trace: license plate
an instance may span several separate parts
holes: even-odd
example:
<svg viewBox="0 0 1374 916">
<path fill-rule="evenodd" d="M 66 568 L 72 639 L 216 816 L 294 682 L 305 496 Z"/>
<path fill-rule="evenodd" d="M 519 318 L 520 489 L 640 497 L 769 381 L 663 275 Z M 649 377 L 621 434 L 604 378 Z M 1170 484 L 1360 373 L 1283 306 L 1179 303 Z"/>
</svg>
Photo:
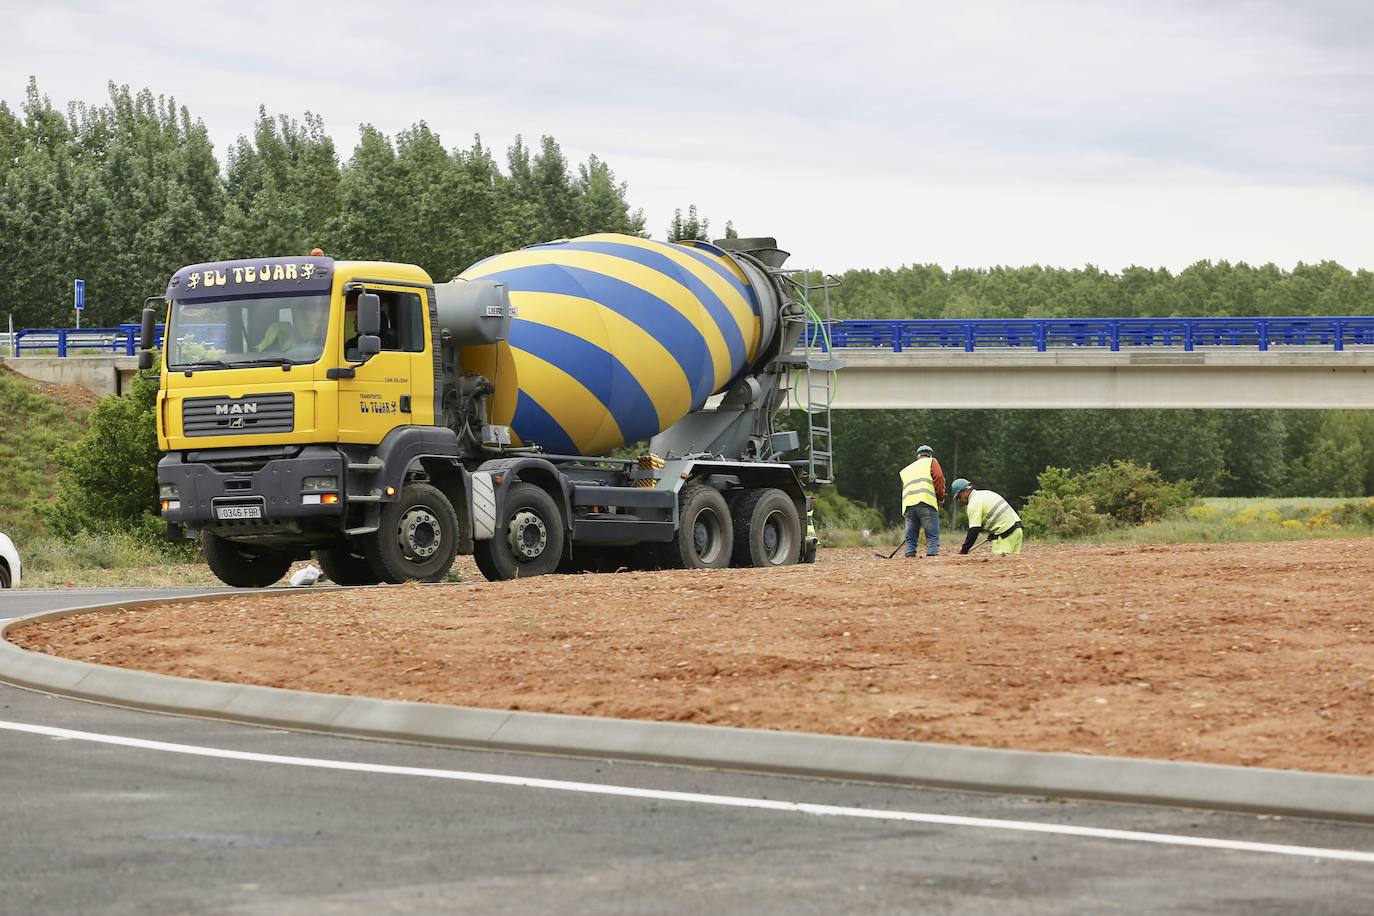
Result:
<svg viewBox="0 0 1374 916">
<path fill-rule="evenodd" d="M 262 506 L 223 506 L 216 508 L 216 517 L 222 520 L 245 519 L 262 519 Z"/>
</svg>

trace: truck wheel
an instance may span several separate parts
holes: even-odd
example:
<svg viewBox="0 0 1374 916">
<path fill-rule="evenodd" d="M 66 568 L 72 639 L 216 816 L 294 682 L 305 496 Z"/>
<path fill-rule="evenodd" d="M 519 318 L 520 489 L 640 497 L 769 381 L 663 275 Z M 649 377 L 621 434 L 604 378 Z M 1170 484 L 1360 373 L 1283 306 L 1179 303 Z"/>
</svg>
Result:
<svg viewBox="0 0 1374 916">
<path fill-rule="evenodd" d="M 251 546 L 231 541 L 207 531 L 202 534 L 202 548 L 211 571 L 224 583 L 233 587 L 258 588 L 270 586 L 282 578 L 291 566 L 292 559 L 291 554 L 281 551 Z"/>
<path fill-rule="evenodd" d="M 11 587 L 11 576 L 9 568 L 5 563 L 0 562 L 0 588 L 7 589 Z"/>
<path fill-rule="evenodd" d="M 746 490 L 733 504 L 734 528 L 733 565 L 743 567 L 768 567 L 792 565 L 798 562 L 802 544 L 801 526 L 795 504 L 785 492 L 774 487 Z"/>
<path fill-rule="evenodd" d="M 479 570 L 490 582 L 548 574 L 556 571 L 563 556 L 564 542 L 564 525 L 561 511 L 551 496 L 542 489 L 530 483 L 519 482 L 513 484 L 505 494 L 495 536 L 488 540 L 480 540 L 475 543 L 474 556 Z"/>
<path fill-rule="evenodd" d="M 349 544 L 316 550 L 316 558 L 323 573 L 334 583 L 340 585 L 371 585 L 379 583 L 381 579 L 371 567 L 366 557 L 353 551 Z"/>
<path fill-rule="evenodd" d="M 689 483 L 683 487 L 679 497 L 679 527 L 672 541 L 660 546 L 659 556 L 663 568 L 698 569 L 727 567 L 730 563 L 734 542 L 730 511 L 723 496 L 713 487 L 698 483 Z"/>
<path fill-rule="evenodd" d="M 458 526 L 456 513 L 446 496 L 433 485 L 416 483 L 404 486 L 395 500 L 382 505 L 378 530 L 364 537 L 362 545 L 371 571 L 379 581 L 398 583 L 415 580 L 435 582 L 444 579 L 456 557 Z"/>
</svg>

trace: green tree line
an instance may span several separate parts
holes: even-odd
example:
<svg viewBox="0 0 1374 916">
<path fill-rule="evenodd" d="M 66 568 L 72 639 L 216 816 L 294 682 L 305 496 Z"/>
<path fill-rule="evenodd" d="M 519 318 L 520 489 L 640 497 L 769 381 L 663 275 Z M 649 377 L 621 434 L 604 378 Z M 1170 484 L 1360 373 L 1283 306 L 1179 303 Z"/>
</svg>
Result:
<svg viewBox="0 0 1374 916">
<path fill-rule="evenodd" d="M 1163 268 L 1129 267 L 1117 274 L 1089 267 L 1068 269 L 1037 266 L 947 270 L 937 265 L 920 264 L 880 270 L 849 270 L 842 275 L 843 285 L 831 294 L 836 318 L 1006 319 L 1015 318 L 1132 318 L 1257 316 L 1374 315 L 1374 271 L 1350 270 L 1333 261 L 1297 265 L 1289 271 L 1275 266 L 1202 260 L 1176 273 Z"/>
<path fill-rule="evenodd" d="M 18 113 L 0 101 L 0 313 L 12 312 L 16 327 L 69 326 L 73 277 L 87 280 L 86 324 L 98 327 L 136 318 L 146 296 L 160 294 L 174 270 L 193 262 L 307 252 L 317 245 L 335 257 L 410 262 L 443 280 L 491 253 L 596 231 L 643 232 L 643 213 L 629 209 L 625 186 L 596 155 L 573 167 L 552 136 L 532 147 L 517 137 L 501 162 L 476 134 L 468 146 L 449 149 L 423 121 L 391 137 L 363 124 L 352 157 L 342 162 L 320 117 L 307 113 L 299 120 L 261 110 L 252 131 L 230 146 L 222 169 L 204 123 L 171 99 L 111 84 L 106 104 L 73 103 L 60 112 L 31 79 Z"/>
<path fill-rule="evenodd" d="M 837 487 L 844 496 L 878 507 L 889 520 L 899 517 L 898 471 L 913 459 L 918 445 L 931 444 L 949 480 L 960 475 L 999 492 L 1018 505 L 1035 490 L 1037 474 L 1050 466 L 1082 471 L 1120 459 L 1156 468 L 1166 480 L 1192 480 L 1200 496 L 1362 496 L 1374 494 L 1374 412 L 1339 410 L 931 410 L 837 411 L 834 421 Z"/>
</svg>

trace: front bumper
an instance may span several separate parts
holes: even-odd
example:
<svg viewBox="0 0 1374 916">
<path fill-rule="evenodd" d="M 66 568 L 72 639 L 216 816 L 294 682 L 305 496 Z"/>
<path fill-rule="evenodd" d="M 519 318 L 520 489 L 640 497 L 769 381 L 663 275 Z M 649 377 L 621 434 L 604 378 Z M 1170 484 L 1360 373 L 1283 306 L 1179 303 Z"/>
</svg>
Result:
<svg viewBox="0 0 1374 916">
<path fill-rule="evenodd" d="M 301 482 L 309 476 L 334 476 L 342 486 L 345 479 L 346 458 L 337 449 L 326 446 L 309 446 L 299 449 L 218 449 L 167 453 L 158 464 L 158 484 L 173 484 L 177 486 L 179 506 L 162 511 L 160 516 L 172 527 L 205 530 L 237 539 L 337 529 L 344 515 L 343 492 L 336 504 L 304 504 Z M 260 506 L 261 518 L 220 519 L 215 511 L 219 507 Z"/>
</svg>

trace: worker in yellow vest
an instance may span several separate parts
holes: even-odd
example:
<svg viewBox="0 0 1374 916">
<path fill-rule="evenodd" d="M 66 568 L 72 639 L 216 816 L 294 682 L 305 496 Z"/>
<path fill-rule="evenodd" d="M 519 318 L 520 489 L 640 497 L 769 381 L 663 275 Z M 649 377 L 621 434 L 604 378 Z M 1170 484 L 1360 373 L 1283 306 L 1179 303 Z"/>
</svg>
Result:
<svg viewBox="0 0 1374 916">
<path fill-rule="evenodd" d="M 922 529 L 926 535 L 926 556 L 938 556 L 940 537 L 938 505 L 945 497 L 945 482 L 943 472 L 929 444 L 918 447 L 916 460 L 900 471 L 902 490 L 902 510 L 905 520 L 905 557 L 918 557 L 918 542 Z"/>
<path fill-rule="evenodd" d="M 986 534 L 994 554 L 1020 554 L 1023 546 L 1022 522 L 1019 516 L 1005 499 L 991 490 L 976 490 L 967 479 L 959 478 L 952 483 L 951 490 L 958 503 L 966 507 L 969 526 L 968 535 L 959 553 L 966 554 L 971 550 L 980 534 Z"/>
</svg>

